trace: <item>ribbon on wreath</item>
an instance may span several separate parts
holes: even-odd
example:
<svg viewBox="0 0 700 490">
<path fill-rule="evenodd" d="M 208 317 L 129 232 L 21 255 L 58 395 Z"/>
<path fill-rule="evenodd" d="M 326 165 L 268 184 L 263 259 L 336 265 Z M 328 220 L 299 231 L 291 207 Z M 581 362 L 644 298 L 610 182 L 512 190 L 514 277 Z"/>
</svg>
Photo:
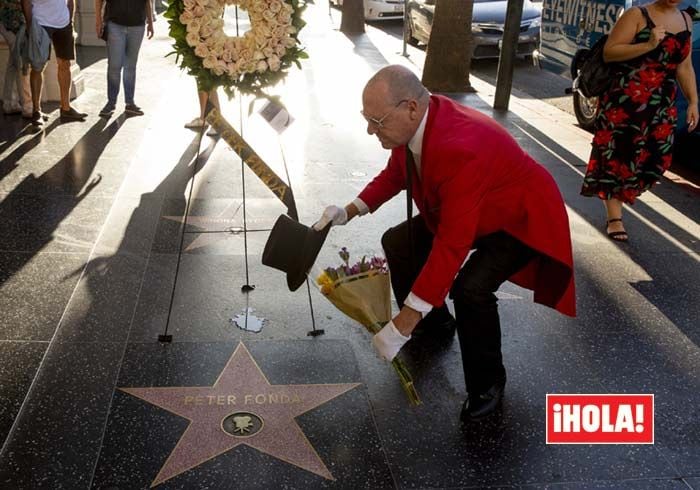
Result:
<svg viewBox="0 0 700 490">
<path fill-rule="evenodd" d="M 258 177 L 268 189 L 270 189 L 287 208 L 289 216 L 296 221 L 298 221 L 298 215 L 292 190 L 262 159 L 232 126 L 228 122 L 217 109 L 208 107 L 206 120 L 211 126 L 217 130 L 220 136 L 239 156 L 242 160 Z"/>
</svg>

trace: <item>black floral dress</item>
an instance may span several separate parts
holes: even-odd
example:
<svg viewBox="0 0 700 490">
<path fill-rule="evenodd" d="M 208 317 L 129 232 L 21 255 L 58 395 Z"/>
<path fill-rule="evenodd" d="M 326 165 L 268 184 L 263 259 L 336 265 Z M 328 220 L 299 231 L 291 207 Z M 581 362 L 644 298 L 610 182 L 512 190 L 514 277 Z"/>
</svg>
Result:
<svg viewBox="0 0 700 490">
<path fill-rule="evenodd" d="M 691 38 L 685 14 L 686 30 L 673 34 L 668 34 L 655 49 L 637 58 L 621 63 L 616 78 L 609 91 L 601 97 L 595 123 L 596 129 L 592 145 L 592 150 L 581 193 L 586 196 L 597 196 L 602 199 L 616 198 L 621 201 L 632 204 L 637 196 L 657 182 L 671 163 L 673 150 L 674 133 L 677 121 L 676 96 L 676 68 L 690 54 Z M 648 25 L 636 34 L 634 43 L 647 42 L 654 24 L 645 8 L 640 7 Z"/>
</svg>

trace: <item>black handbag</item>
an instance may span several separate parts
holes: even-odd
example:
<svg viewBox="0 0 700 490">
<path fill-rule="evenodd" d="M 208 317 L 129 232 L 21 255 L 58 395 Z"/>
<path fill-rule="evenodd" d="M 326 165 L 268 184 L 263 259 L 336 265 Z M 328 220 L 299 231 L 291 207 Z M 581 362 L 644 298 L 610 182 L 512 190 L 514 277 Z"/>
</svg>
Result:
<svg viewBox="0 0 700 490">
<path fill-rule="evenodd" d="M 603 51 L 608 35 L 603 35 L 595 42 L 582 65 L 578 77 L 578 90 L 586 97 L 596 97 L 602 95 L 610 88 L 615 72 L 615 64 L 611 63 L 606 63 L 603 58 Z"/>
</svg>

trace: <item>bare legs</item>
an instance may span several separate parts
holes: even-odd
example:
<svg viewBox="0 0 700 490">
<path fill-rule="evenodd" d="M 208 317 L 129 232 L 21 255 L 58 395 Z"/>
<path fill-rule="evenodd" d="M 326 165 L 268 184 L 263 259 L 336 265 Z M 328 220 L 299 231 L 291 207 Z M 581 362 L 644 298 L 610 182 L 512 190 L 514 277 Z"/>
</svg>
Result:
<svg viewBox="0 0 700 490">
<path fill-rule="evenodd" d="M 622 202 L 614 198 L 605 201 L 605 204 L 607 216 L 607 232 L 610 237 L 617 241 L 626 241 L 629 236 L 625 233 L 625 229 L 622 220 Z"/>
<path fill-rule="evenodd" d="M 60 95 L 60 106 L 63 111 L 70 111 L 70 93 L 71 83 L 70 60 L 61 59 L 57 57 L 57 72 Z"/>
<path fill-rule="evenodd" d="M 220 106 L 218 96 L 216 89 L 214 89 L 209 92 L 198 91 L 199 100 L 200 108 L 200 118 L 204 119 L 207 102 L 210 99 L 212 104 L 217 110 L 220 110 Z"/>
<path fill-rule="evenodd" d="M 40 105 L 41 101 L 43 80 L 43 75 L 42 71 L 36 71 L 31 68 L 30 79 L 31 90 L 33 110 L 34 113 L 38 112 L 42 109 Z"/>
</svg>

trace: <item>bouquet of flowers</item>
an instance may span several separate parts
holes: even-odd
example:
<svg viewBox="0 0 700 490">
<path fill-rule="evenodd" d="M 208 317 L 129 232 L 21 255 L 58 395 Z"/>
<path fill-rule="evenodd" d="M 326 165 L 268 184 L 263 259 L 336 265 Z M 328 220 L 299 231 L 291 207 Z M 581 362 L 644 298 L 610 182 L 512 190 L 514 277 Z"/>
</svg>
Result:
<svg viewBox="0 0 700 490">
<path fill-rule="evenodd" d="M 320 288 L 321 292 L 335 307 L 348 316 L 363 325 L 370 333 L 375 334 L 379 332 L 383 326 L 391 320 L 391 300 L 389 271 L 384 258 L 374 256 L 369 259 L 363 257 L 361 261 L 350 266 L 350 256 L 347 248 L 343 247 L 338 254 L 344 263 L 339 266 L 326 268 L 318 276 L 316 282 Z M 412 378 L 404 364 L 397 356 L 391 363 L 400 379 L 401 385 L 413 406 L 421 403 Z"/>
</svg>

